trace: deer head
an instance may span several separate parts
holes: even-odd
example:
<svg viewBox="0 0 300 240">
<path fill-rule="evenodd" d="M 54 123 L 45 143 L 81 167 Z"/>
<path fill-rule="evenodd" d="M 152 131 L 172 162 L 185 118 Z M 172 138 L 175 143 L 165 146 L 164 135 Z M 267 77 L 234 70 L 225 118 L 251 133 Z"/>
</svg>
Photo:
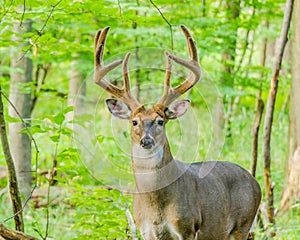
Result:
<svg viewBox="0 0 300 240">
<path fill-rule="evenodd" d="M 190 104 L 189 99 L 174 101 L 180 96 L 186 92 L 196 84 L 200 78 L 201 74 L 195 42 L 192 37 L 189 31 L 185 26 L 180 25 L 186 39 L 190 56 L 190 60 L 185 60 L 173 55 L 166 51 L 165 54 L 167 59 L 166 68 L 166 72 L 164 84 L 164 93 L 160 100 L 151 108 L 146 108 L 135 99 L 131 93 L 130 88 L 130 83 L 128 69 L 128 63 L 130 56 L 130 52 L 125 56 L 124 60 L 117 60 L 105 66 L 103 63 L 103 55 L 106 38 L 109 30 L 109 26 L 103 29 L 98 31 L 95 37 L 94 82 L 118 99 L 107 99 L 106 101 L 109 111 L 116 117 L 122 119 L 128 119 L 131 124 L 131 131 L 132 145 L 139 146 L 146 150 L 151 150 L 158 146 L 164 146 L 166 141 L 165 124 L 170 120 L 176 119 L 184 114 L 187 110 Z M 189 69 L 191 73 L 183 83 L 173 89 L 170 84 L 171 70 L 173 61 Z M 122 64 L 123 69 L 124 87 L 120 88 L 112 84 L 105 79 L 105 75 L 110 71 Z"/>
</svg>

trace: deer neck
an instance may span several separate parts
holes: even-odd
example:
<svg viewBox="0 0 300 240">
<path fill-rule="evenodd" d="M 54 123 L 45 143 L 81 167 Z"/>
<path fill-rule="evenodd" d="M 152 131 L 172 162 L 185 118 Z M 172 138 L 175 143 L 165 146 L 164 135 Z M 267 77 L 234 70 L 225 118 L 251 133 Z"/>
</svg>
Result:
<svg viewBox="0 0 300 240">
<path fill-rule="evenodd" d="M 133 169 L 135 177 L 137 190 L 141 193 L 157 191 L 169 185 L 173 182 L 178 178 L 178 170 L 177 165 L 173 158 L 168 141 L 166 141 L 164 145 L 148 150 L 143 148 L 139 145 L 132 145 L 132 159 Z"/>
<path fill-rule="evenodd" d="M 132 157 L 133 167 L 134 171 L 141 172 L 151 172 L 159 169 L 165 166 L 173 160 L 173 157 L 171 153 L 168 141 L 166 141 L 164 145 L 159 145 L 154 147 L 150 149 L 145 149 L 138 144 L 133 143 L 132 146 Z"/>
</svg>

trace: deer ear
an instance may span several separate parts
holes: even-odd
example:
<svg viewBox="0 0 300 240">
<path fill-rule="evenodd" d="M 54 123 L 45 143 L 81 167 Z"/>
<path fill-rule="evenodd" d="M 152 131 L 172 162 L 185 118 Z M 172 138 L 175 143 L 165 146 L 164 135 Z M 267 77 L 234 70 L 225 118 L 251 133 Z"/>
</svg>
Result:
<svg viewBox="0 0 300 240">
<path fill-rule="evenodd" d="M 178 100 L 172 103 L 165 111 L 166 117 L 171 120 L 174 119 L 176 119 L 180 117 L 185 114 L 187 110 L 190 105 L 190 101 L 188 99 L 184 99 L 182 100 Z"/>
<path fill-rule="evenodd" d="M 129 119 L 131 114 L 131 111 L 128 105 L 121 101 L 116 99 L 106 99 L 106 103 L 109 110 L 112 115 L 118 118 L 123 119 Z"/>
</svg>

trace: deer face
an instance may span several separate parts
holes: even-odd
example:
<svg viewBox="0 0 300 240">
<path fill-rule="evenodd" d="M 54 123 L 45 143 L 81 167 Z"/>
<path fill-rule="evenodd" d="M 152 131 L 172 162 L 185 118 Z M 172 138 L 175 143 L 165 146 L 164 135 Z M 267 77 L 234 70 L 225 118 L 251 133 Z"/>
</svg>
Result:
<svg viewBox="0 0 300 240">
<path fill-rule="evenodd" d="M 179 97 L 185 93 L 195 85 L 199 80 L 201 76 L 201 72 L 195 42 L 186 26 L 181 25 L 181 29 L 185 36 L 189 51 L 190 59 L 186 60 L 178 57 L 166 51 L 166 71 L 163 94 L 159 101 L 151 108 L 146 108 L 135 99 L 130 90 L 130 80 L 128 68 L 130 53 L 127 53 L 124 59 L 117 60 L 105 65 L 103 61 L 104 49 L 109 27 L 103 29 L 98 31 L 95 36 L 94 67 L 94 82 L 118 99 L 108 99 L 106 102 L 111 113 L 115 116 L 122 119 L 129 119 L 131 126 L 131 135 L 133 147 L 146 154 L 152 151 L 155 147 L 164 146 L 166 139 L 165 124 L 170 120 L 175 119 L 183 115 L 186 111 L 190 103 L 189 100 L 182 100 L 174 101 Z M 176 87 L 172 87 L 170 81 L 172 69 L 172 62 L 175 62 L 184 67 L 190 70 L 190 74 L 185 81 Z M 106 74 L 122 64 L 124 83 L 122 89 L 105 79 Z"/>
<path fill-rule="evenodd" d="M 128 119 L 130 123 L 131 127 L 131 134 L 132 142 L 135 146 L 139 146 L 144 149 L 149 150 L 154 148 L 158 146 L 163 146 L 166 141 L 166 132 L 165 127 L 166 123 L 170 120 L 176 119 L 184 115 L 188 108 L 190 104 L 190 100 L 178 100 L 174 102 L 168 107 L 159 107 L 155 106 L 151 108 L 145 108 L 142 106 L 132 112 L 128 105 L 120 100 L 114 99 L 107 99 L 106 101 L 109 111 L 116 117 L 122 119 Z"/>
</svg>

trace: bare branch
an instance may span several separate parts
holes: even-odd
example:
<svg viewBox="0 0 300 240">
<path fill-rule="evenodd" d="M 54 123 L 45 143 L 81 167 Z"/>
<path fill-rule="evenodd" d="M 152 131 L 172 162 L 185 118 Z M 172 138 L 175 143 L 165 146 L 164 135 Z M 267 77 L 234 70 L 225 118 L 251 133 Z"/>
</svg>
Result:
<svg viewBox="0 0 300 240">
<path fill-rule="evenodd" d="M 174 50 L 173 37 L 173 31 L 171 23 L 170 23 L 159 8 L 153 1 L 154 0 L 149 0 L 151 4 L 155 7 L 163 19 L 167 24 L 169 27 L 170 31 L 171 43 L 171 47 L 172 51 Z"/>
<path fill-rule="evenodd" d="M 26 0 L 23 0 L 23 10 L 20 22 L 20 27 L 22 27 L 23 22 L 26 10 Z"/>
<path fill-rule="evenodd" d="M 273 224 L 275 223 L 274 202 L 274 195 L 273 193 L 274 185 L 271 178 L 271 151 L 270 153 L 271 134 L 273 119 L 276 98 L 278 85 L 279 81 L 279 74 L 281 69 L 281 65 L 284 51 L 287 40 L 288 33 L 290 26 L 291 19 L 294 2 L 294 0 L 287 0 L 285 10 L 282 28 L 281 35 L 279 41 L 279 43 L 275 57 L 270 89 L 269 92 L 269 96 L 267 102 L 265 118 L 264 124 L 263 143 L 264 170 L 264 178 L 266 193 L 267 208 L 268 218 L 269 223 Z"/>
</svg>

